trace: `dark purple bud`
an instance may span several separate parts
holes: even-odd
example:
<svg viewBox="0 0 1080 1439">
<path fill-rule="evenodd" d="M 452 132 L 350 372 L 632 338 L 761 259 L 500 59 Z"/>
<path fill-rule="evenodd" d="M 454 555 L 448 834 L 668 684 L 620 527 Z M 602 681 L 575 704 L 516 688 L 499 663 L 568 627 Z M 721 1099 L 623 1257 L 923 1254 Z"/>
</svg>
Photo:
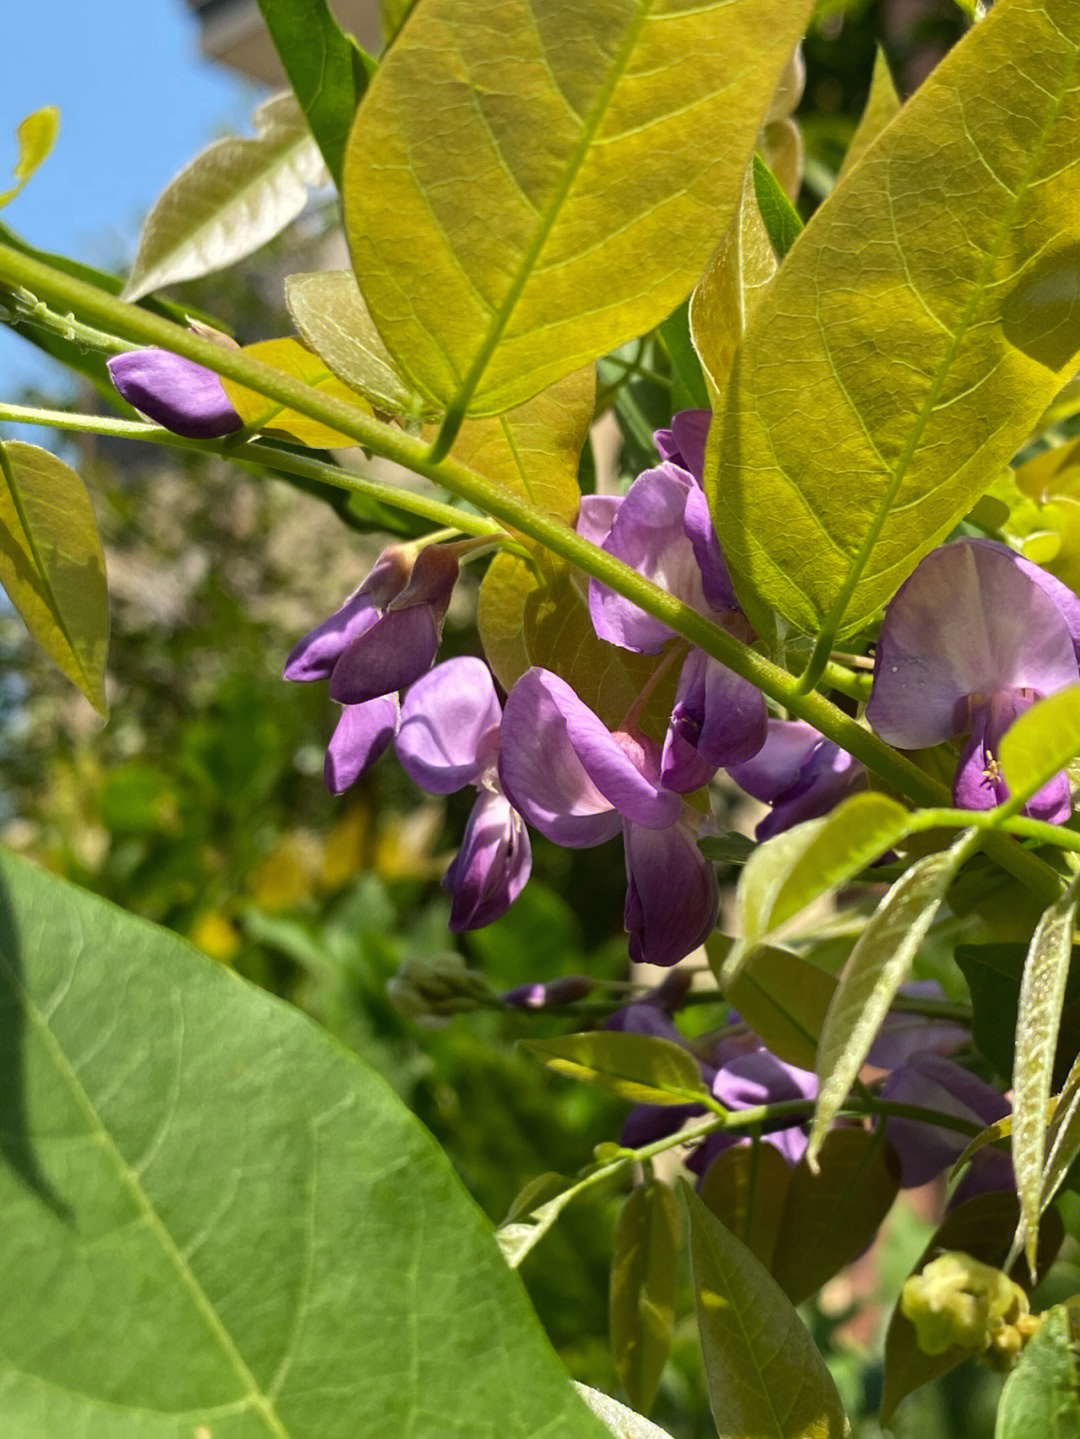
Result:
<svg viewBox="0 0 1080 1439">
<path fill-rule="evenodd" d="M 634 962 L 671 966 L 701 945 L 715 926 L 720 899 L 714 866 L 704 858 L 687 826 L 677 824 L 662 830 L 649 829 L 630 823 L 623 824 L 628 886 L 623 921 L 629 936 L 629 951 Z"/>
<path fill-rule="evenodd" d="M 459 932 L 487 926 L 502 917 L 521 893 L 531 873 L 531 847 L 524 822 L 503 794 L 482 789 L 472 809 L 460 849 L 445 876 L 443 885 L 454 897 L 449 925 L 450 931 Z"/>
<path fill-rule="evenodd" d="M 291 681 L 305 682 L 327 680 L 344 651 L 377 623 L 383 609 L 408 584 L 411 568 L 409 555 L 397 546 L 390 546 L 382 552 L 359 588 L 342 607 L 303 638 L 291 653 L 285 667 L 284 678 Z"/>
<path fill-rule="evenodd" d="M 150 419 L 181 436 L 199 439 L 225 436 L 243 428 L 243 421 L 230 402 L 218 375 L 206 367 L 162 349 L 150 348 L 126 352 L 109 358 L 107 364 L 113 384 L 124 399 Z"/>
<path fill-rule="evenodd" d="M 702 1106 L 687 1104 L 683 1105 L 643 1105 L 635 1107 L 627 1117 L 620 1135 L 620 1143 L 627 1148 L 639 1148 L 675 1134 L 690 1120 L 701 1117 L 706 1112 Z"/>
<path fill-rule="evenodd" d="M 757 688 L 702 651 L 695 648 L 684 662 L 664 747 L 661 770 L 664 786 L 685 794 L 708 782 L 718 768 L 749 759 L 761 749 L 767 738 L 767 713 L 764 697 Z"/>
<path fill-rule="evenodd" d="M 746 762 L 727 766 L 730 777 L 751 796 L 774 807 L 755 830 L 756 839 L 765 840 L 801 822 L 827 814 L 843 799 L 867 785 L 865 768 L 849 754 L 803 721 L 782 721 L 769 719 L 767 740 L 759 752 Z"/>
<path fill-rule="evenodd" d="M 595 987 L 594 981 L 587 976 L 571 975 L 544 982 L 537 982 L 521 985 L 502 995 L 503 1003 L 517 1007 L 532 1010 L 541 1010 L 573 1003 L 588 996 Z"/>
<path fill-rule="evenodd" d="M 398 703 L 396 695 L 385 695 L 363 704 L 348 706 L 343 710 L 327 750 L 324 773 L 328 789 L 335 794 L 342 793 L 358 780 L 362 774 L 385 750 L 394 736 L 398 721 Z"/>
</svg>

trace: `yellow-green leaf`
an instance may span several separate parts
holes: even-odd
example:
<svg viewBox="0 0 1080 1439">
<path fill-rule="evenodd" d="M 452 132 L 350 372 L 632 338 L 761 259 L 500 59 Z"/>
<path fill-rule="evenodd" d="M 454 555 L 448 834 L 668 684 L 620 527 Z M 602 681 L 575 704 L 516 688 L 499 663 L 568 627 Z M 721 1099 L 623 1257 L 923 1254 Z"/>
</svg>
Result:
<svg viewBox="0 0 1080 1439">
<path fill-rule="evenodd" d="M 102 715 L 107 712 L 104 681 L 109 635 L 109 608 L 104 556 L 93 510 L 85 485 L 75 471 L 48 451 L 19 441 L 0 444 L 0 581 L 31 634 Z"/>
<path fill-rule="evenodd" d="M 1012 1132 L 1013 1117 L 1011 1113 L 987 1127 L 971 1140 L 951 1167 L 948 1176 L 950 1183 L 959 1176 L 969 1163 L 981 1150 L 1009 1137 Z"/>
<path fill-rule="evenodd" d="M 1010 791 L 1010 804 L 1018 808 L 1080 753 L 1080 684 L 1042 699 L 1022 715 L 1006 732 L 1001 741 L 999 760 Z"/>
<path fill-rule="evenodd" d="M 735 212 L 745 169 L 781 72 L 814 9 L 811 0 L 620 0 L 568 12 L 561 0 L 487 0 L 482 6 L 427 0 L 416 7 L 367 91 L 349 142 L 344 183 L 345 215 L 355 273 L 377 326 L 411 383 L 429 402 L 460 414 L 498 414 L 660 322 L 687 294 Z"/>
<path fill-rule="evenodd" d="M 612 1352 L 619 1377 L 634 1409 L 647 1412 L 653 1403 L 672 1342 L 683 1236 L 682 1210 L 670 1186 L 654 1179 L 634 1188 L 623 1206 L 615 1226 L 610 1295 L 610 1323 Z"/>
<path fill-rule="evenodd" d="M 331 271 L 290 275 L 285 282 L 285 296 L 289 312 L 304 342 L 350 387 L 368 397 L 379 410 L 422 418 L 434 417 L 399 372 L 370 315 L 351 271 Z"/>
<path fill-rule="evenodd" d="M 1069 1439 L 1080 1434 L 1080 1379 L 1070 1307 L 1063 1304 L 1052 1307 L 1044 1314 L 1042 1326 L 1021 1354 L 1018 1364 L 1007 1379 L 1001 1395 L 995 1426 L 995 1439 Z"/>
<path fill-rule="evenodd" d="M 1045 1164 L 1041 1201 L 1041 1206 L 1044 1212 L 1063 1183 L 1080 1150 L 1080 1053 L 1074 1060 L 1058 1097 L 1050 1125 L 1048 1136 L 1049 1153 Z"/>
<path fill-rule="evenodd" d="M 14 186 L 0 193 L 0 208 L 4 207 L 17 196 L 48 157 L 54 146 L 59 131 L 60 111 L 56 106 L 47 106 L 39 109 L 22 120 L 16 130 L 19 152 L 14 171 L 16 182 Z"/>
<path fill-rule="evenodd" d="M 527 601 L 540 583 L 534 568 L 518 554 L 503 550 L 494 557 L 480 585 L 477 610 L 477 626 L 484 655 L 499 684 L 508 692 L 531 664 L 525 636 L 525 612 Z"/>
<path fill-rule="evenodd" d="M 861 117 L 843 160 L 838 176 L 838 181 L 855 167 L 888 124 L 900 110 L 901 105 L 883 49 L 877 48 L 869 95 Z"/>
<path fill-rule="evenodd" d="M 1047 404 L 1075 370 L 1080 341 L 1080 151 L 1075 143 L 1080 126 L 1080 0 L 999 0 L 992 13 L 956 46 L 820 207 L 754 315 L 727 391 L 727 412 L 710 446 L 705 480 L 724 551 L 744 604 L 760 629 L 774 608 L 798 629 L 849 635 L 873 617 L 929 549 L 944 537 L 1012 457 Z"/>
<path fill-rule="evenodd" d="M 724 987 L 725 995 L 771 1051 L 787 1063 L 810 1070 L 815 1067 L 817 1044 L 837 983 L 834 976 L 796 954 L 766 945 L 755 948 Z M 712 962 L 714 935 L 705 942 Z"/>
<path fill-rule="evenodd" d="M 645 1035 L 606 1030 L 591 1033 L 562 1036 L 554 1039 L 523 1041 L 524 1045 L 558 1073 L 606 1088 L 633 1102 L 664 1105 L 681 1104 L 698 1099 L 707 1094 L 697 1061 L 691 1053 L 670 1040 Z"/>
<path fill-rule="evenodd" d="M 774 1145 L 760 1143 L 734 1145 L 722 1151 L 708 1166 L 699 1188 L 701 1200 L 730 1232 L 744 1244 L 766 1269 L 771 1269 L 772 1258 L 784 1222 L 785 1204 L 792 1172 L 787 1160 Z"/>
<path fill-rule="evenodd" d="M 789 1299 L 746 1246 L 727 1230 L 688 1186 L 683 1186 L 690 1219 L 691 1248 L 700 1335 L 711 1407 L 719 1439 L 843 1439 L 850 1431 L 834 1383 L 823 1360 Z"/>
<path fill-rule="evenodd" d="M 357 440 L 224 377 L 222 383 L 231 402 L 248 428 L 285 437 L 314 448 L 342 448 L 357 445 Z M 350 403 L 363 415 L 372 415 L 372 404 L 337 377 L 321 358 L 295 338 L 286 337 L 245 346 L 243 353 L 299 380 L 324 394 Z"/>
</svg>

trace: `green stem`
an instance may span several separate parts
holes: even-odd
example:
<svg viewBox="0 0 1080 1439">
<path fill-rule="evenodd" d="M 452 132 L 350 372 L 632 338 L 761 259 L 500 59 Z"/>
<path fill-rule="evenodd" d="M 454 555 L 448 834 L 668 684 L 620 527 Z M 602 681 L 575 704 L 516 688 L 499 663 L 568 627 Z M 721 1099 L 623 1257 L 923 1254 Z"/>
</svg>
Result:
<svg viewBox="0 0 1080 1439">
<path fill-rule="evenodd" d="M 434 461 L 425 443 L 377 420 L 350 403 L 314 389 L 284 373 L 106 293 L 0 243 L 0 280 L 20 284 L 130 341 L 166 348 L 350 436 L 360 445 L 427 478 L 539 544 L 627 598 L 720 661 L 857 758 L 884 781 L 919 805 L 942 806 L 950 797 L 945 787 L 817 693 L 799 694 L 797 679 L 613 556 L 578 535 L 568 524 L 546 515 L 453 458 Z M 989 834 L 985 846 L 995 860 L 1050 904 L 1061 894 L 1061 880 L 1052 868 L 1004 834 Z"/>
<path fill-rule="evenodd" d="M 1009 813 L 1006 804 L 986 811 L 973 811 L 951 808 L 927 808 L 912 816 L 909 828 L 911 832 L 923 832 L 939 828 L 974 828 L 992 832 L 996 831 L 1030 839 L 1068 851 L 1080 851 L 1080 833 L 1048 822 Z"/>
</svg>

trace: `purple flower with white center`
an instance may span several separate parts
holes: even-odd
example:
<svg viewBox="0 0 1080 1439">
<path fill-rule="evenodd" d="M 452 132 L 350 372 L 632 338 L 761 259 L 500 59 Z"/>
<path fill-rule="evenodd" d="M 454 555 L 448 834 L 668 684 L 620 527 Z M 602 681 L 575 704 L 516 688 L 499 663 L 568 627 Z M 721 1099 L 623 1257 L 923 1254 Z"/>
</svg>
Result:
<svg viewBox="0 0 1080 1439">
<path fill-rule="evenodd" d="M 508 697 L 503 721 L 499 770 L 505 791 L 527 822 L 556 843 L 569 848 L 592 847 L 623 832 L 629 885 L 624 920 L 630 936 L 630 953 L 634 961 L 672 965 L 702 942 L 714 925 L 718 906 L 718 889 L 714 869 L 701 854 L 694 839 L 703 818 L 684 804 L 680 796 L 662 785 L 656 748 L 643 736 L 608 729 L 563 680 L 545 669 L 533 668 L 520 678 Z"/>
<path fill-rule="evenodd" d="M 440 643 L 443 623 L 459 570 L 458 559 L 451 547 L 433 545 L 423 548 L 413 563 L 406 549 L 392 546 L 382 552 L 358 591 L 342 607 L 300 641 L 288 659 L 283 675 L 287 680 L 307 682 L 329 679 L 331 699 L 353 707 L 396 692 L 423 675 L 431 666 Z"/>
<path fill-rule="evenodd" d="M 801 822 L 827 814 L 843 799 L 866 786 L 867 778 L 864 766 L 805 722 L 769 719 L 767 738 L 761 750 L 746 762 L 728 766 L 729 775 L 746 793 L 773 808 L 756 826 L 755 837 L 763 841 Z"/>
<path fill-rule="evenodd" d="M 640 474 L 611 516 L 603 547 L 694 609 L 749 643 L 754 635 L 738 605 L 709 514 L 701 480 L 709 415 L 694 411 L 675 416 L 672 430 L 658 432 L 656 440 L 667 457 L 659 467 Z M 696 648 L 684 660 L 660 765 L 665 787 L 684 793 L 706 784 L 719 767 L 750 758 L 765 743 L 766 713 L 764 698 L 754 686 Z M 594 579 L 589 586 L 590 612 L 597 635 L 606 641 L 640 653 L 658 654 L 675 634 L 669 627 Z M 600 516 L 588 515 L 582 532 L 595 539 Z"/>
<path fill-rule="evenodd" d="M 126 352 L 109 358 L 107 364 L 113 384 L 124 399 L 150 419 L 180 436 L 201 439 L 225 436 L 243 428 L 243 421 L 229 400 L 219 376 L 211 370 L 193 361 L 159 348 L 151 348 Z"/>
<path fill-rule="evenodd" d="M 998 759 L 1001 737 L 1016 718 L 1039 699 L 1080 681 L 1080 600 L 1060 582 L 1002 545 L 987 540 L 963 539 L 939 548 L 926 557 L 896 594 L 886 611 L 875 659 L 873 691 L 865 715 L 882 739 L 904 750 L 928 747 L 970 732 L 954 780 L 953 798 L 958 808 L 990 809 L 1009 797 Z M 1069 778 L 1063 771 L 1027 802 L 1025 814 L 1053 822 L 1064 822 L 1070 814 Z"/>
<path fill-rule="evenodd" d="M 395 748 L 403 767 L 414 781 L 432 794 L 449 794 L 471 784 L 479 790 L 459 852 L 442 882 L 453 896 L 450 929 L 455 932 L 483 927 L 501 917 L 520 894 L 531 872 L 531 849 L 525 825 L 500 785 L 497 766 L 500 744 L 501 709 L 489 668 L 478 658 L 463 657 L 446 661 L 414 683 L 403 698 Z"/>
</svg>

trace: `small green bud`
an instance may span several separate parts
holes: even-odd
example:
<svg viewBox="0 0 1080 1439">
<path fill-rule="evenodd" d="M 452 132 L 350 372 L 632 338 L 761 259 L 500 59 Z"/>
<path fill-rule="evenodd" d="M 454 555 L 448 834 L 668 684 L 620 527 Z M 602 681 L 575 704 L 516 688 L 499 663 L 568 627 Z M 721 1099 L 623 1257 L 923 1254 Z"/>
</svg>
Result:
<svg viewBox="0 0 1080 1439">
<path fill-rule="evenodd" d="M 992 1349 L 996 1361 L 1007 1366 L 1019 1353 L 1026 1338 L 1022 1321 L 1030 1314 L 1027 1297 L 1023 1290 L 1001 1271 L 959 1252 L 950 1252 L 938 1257 L 905 1283 L 899 1303 L 902 1311 L 915 1327 L 920 1347 L 928 1354 L 937 1355 L 957 1346 L 979 1354 Z"/>
<path fill-rule="evenodd" d="M 476 1009 L 493 995 L 483 977 L 468 968 L 461 956 L 452 951 L 429 958 L 412 957 L 403 961 L 396 975 L 388 981 L 387 992 L 392 1004 L 400 1013 L 413 1018 L 425 1016 L 446 1016 Z"/>
</svg>

